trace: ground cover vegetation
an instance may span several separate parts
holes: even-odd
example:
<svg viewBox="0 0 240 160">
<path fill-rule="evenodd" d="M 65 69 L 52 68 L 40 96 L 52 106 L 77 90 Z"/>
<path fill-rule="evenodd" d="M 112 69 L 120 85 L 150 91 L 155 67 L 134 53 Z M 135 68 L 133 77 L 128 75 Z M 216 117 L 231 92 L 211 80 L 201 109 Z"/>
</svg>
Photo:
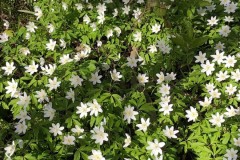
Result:
<svg viewBox="0 0 240 160">
<path fill-rule="evenodd" d="M 240 98 L 239 84 L 240 76 L 240 50 L 239 46 L 240 38 L 240 3 L 236 0 L 108 0 L 101 1 L 56 0 L 41 0 L 37 1 L 1 1 L 0 66 L 0 159 L 27 160 L 79 159 L 88 160 L 138 160 L 186 160 L 190 159 L 203 160 L 237 160 L 239 156 L 238 150 L 240 146 L 239 120 L 240 110 L 239 104 Z"/>
</svg>

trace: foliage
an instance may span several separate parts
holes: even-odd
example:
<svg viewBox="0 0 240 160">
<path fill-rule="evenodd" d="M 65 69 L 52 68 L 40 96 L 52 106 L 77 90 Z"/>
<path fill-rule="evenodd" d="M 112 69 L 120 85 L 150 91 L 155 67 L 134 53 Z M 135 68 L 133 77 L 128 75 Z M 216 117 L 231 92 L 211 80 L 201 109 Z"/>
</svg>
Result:
<svg viewBox="0 0 240 160">
<path fill-rule="evenodd" d="M 30 17 L 28 21 L 22 21 L 16 25 L 3 20 L 4 29 L 0 36 L 1 61 L 0 92 L 0 124 L 1 128 L 0 137 L 0 158 L 5 159 L 70 159 L 97 160 L 97 156 L 107 159 L 164 159 L 169 160 L 186 159 L 237 159 L 240 140 L 238 133 L 240 109 L 238 105 L 240 100 L 239 83 L 240 78 L 239 63 L 240 54 L 239 43 L 239 3 L 234 1 L 228 2 L 216 0 L 183 0 L 179 1 L 169 0 L 130 1 L 126 0 L 113 2 L 109 0 L 103 1 L 80 2 L 76 0 L 42 0 L 33 3 L 33 7 L 18 10 L 22 14 Z"/>
</svg>

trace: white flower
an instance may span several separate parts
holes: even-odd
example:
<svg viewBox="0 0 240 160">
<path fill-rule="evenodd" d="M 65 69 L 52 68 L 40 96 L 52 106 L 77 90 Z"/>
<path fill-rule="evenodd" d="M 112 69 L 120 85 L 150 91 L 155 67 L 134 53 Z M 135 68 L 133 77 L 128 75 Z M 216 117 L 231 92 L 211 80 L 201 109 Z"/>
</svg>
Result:
<svg viewBox="0 0 240 160">
<path fill-rule="evenodd" d="M 20 49 L 19 52 L 25 55 L 26 55 L 30 54 L 30 50 L 28 48 L 24 47 Z"/>
<path fill-rule="evenodd" d="M 202 69 L 201 72 L 205 72 L 207 76 L 211 75 L 214 70 L 215 70 L 214 65 L 214 63 L 210 63 L 208 59 L 205 64 L 203 64 L 205 63 L 201 64 Z"/>
<path fill-rule="evenodd" d="M 141 118 L 141 124 L 137 124 L 136 126 L 140 129 L 137 130 L 143 130 L 141 131 L 146 132 L 147 130 L 147 128 L 150 124 L 150 119 L 148 118 L 145 122 L 144 118 Z"/>
<path fill-rule="evenodd" d="M 97 12 L 99 15 L 104 14 L 104 13 L 106 10 L 107 9 L 105 3 L 101 4 L 100 2 L 96 7 L 97 8 Z"/>
<path fill-rule="evenodd" d="M 70 99 L 72 99 L 73 103 L 75 100 L 75 93 L 72 89 L 71 87 L 70 90 L 65 94 L 67 94 L 65 98 Z"/>
<path fill-rule="evenodd" d="M 36 72 L 38 72 L 38 69 L 39 65 L 34 63 L 36 62 L 34 61 L 32 61 L 32 64 L 28 66 L 23 67 L 26 69 L 26 73 L 27 72 L 31 75 L 35 73 Z"/>
<path fill-rule="evenodd" d="M 219 34 L 224 37 L 227 37 L 231 31 L 229 26 L 227 25 L 223 26 L 222 27 L 219 31 Z"/>
<path fill-rule="evenodd" d="M 74 136 L 66 135 L 68 136 L 64 136 L 63 139 L 64 139 L 63 142 L 64 145 L 75 145 L 75 137 Z"/>
<path fill-rule="evenodd" d="M 136 42 L 139 41 L 137 42 L 141 42 L 142 38 L 142 35 L 140 31 L 137 31 L 137 32 L 133 34 L 134 39 L 132 39 Z"/>
<path fill-rule="evenodd" d="M 12 82 L 8 81 L 7 84 L 8 82 L 8 86 L 4 88 L 8 91 L 6 91 L 7 94 L 11 93 L 11 97 L 13 97 L 17 91 L 18 83 L 16 82 L 15 81 L 12 77 Z"/>
<path fill-rule="evenodd" d="M 215 126 L 221 127 L 221 123 L 223 123 L 225 121 L 222 114 L 221 116 L 218 111 L 214 116 L 212 113 L 212 119 L 208 120 L 213 124 L 211 125 L 217 125 Z"/>
<path fill-rule="evenodd" d="M 138 115 L 138 112 L 136 111 L 134 111 L 134 107 L 133 107 L 129 105 L 126 107 L 125 108 L 123 113 L 124 115 L 124 120 L 128 120 L 127 121 L 129 125 L 131 121 L 132 118 L 132 120 L 136 120 L 135 115 Z"/>
<path fill-rule="evenodd" d="M 131 143 L 131 138 L 127 133 L 125 134 L 127 138 L 126 137 L 124 141 L 125 145 L 124 143 L 123 147 L 124 148 L 128 147 Z"/>
<path fill-rule="evenodd" d="M 89 15 L 85 15 L 83 18 L 83 22 L 86 22 L 84 23 L 89 24 L 91 21 L 89 17 L 87 16 Z"/>
<path fill-rule="evenodd" d="M 195 63 L 196 61 L 196 63 L 200 62 L 202 64 L 207 60 L 206 55 L 206 53 L 202 53 L 202 51 L 199 51 L 199 55 L 198 56 L 194 56 L 196 59 Z"/>
<path fill-rule="evenodd" d="M 0 33 L 0 43 L 2 43 L 7 42 L 9 37 L 6 33 L 2 33 L 1 35 Z"/>
<path fill-rule="evenodd" d="M 170 103 L 170 98 L 172 97 L 168 96 L 162 96 L 161 98 L 161 102 L 158 104 L 162 105 L 163 104 L 164 105 L 166 103 Z"/>
<path fill-rule="evenodd" d="M 208 83 L 207 85 L 206 83 L 206 88 L 209 93 L 215 89 L 215 87 L 213 83 Z"/>
<path fill-rule="evenodd" d="M 84 129 L 81 128 L 77 125 L 74 126 L 76 127 L 71 129 L 72 132 L 77 134 L 78 135 L 84 132 Z"/>
<path fill-rule="evenodd" d="M 164 73 L 163 72 L 159 72 L 161 73 L 155 75 L 158 77 L 157 82 L 157 84 L 161 84 L 164 80 L 165 76 L 164 78 Z"/>
<path fill-rule="evenodd" d="M 118 73 L 115 68 L 113 71 L 110 71 L 111 77 L 113 81 L 120 81 L 120 78 L 122 78 L 122 76 L 119 71 Z"/>
<path fill-rule="evenodd" d="M 237 160 L 238 157 L 237 152 L 238 154 L 238 150 L 234 150 L 232 147 L 231 149 L 227 149 L 226 152 L 227 153 L 223 156 L 225 157 L 229 160 Z"/>
<path fill-rule="evenodd" d="M 100 47 L 102 46 L 102 41 L 98 40 L 97 42 L 97 46 Z"/>
<path fill-rule="evenodd" d="M 138 8 L 135 10 L 133 10 L 133 14 L 134 18 L 138 20 L 139 21 L 140 20 L 139 17 L 141 14 L 142 13 L 140 9 Z"/>
<path fill-rule="evenodd" d="M 215 45 L 214 49 L 221 51 L 223 51 L 225 48 L 224 43 L 219 42 Z"/>
<path fill-rule="evenodd" d="M 226 86 L 226 88 L 225 92 L 229 94 L 227 95 L 232 95 L 237 91 L 237 87 L 232 85 L 233 84 L 228 84 L 230 85 Z"/>
<path fill-rule="evenodd" d="M 103 141 L 108 141 L 108 134 L 104 132 L 104 130 L 103 126 L 99 126 L 101 127 L 94 127 L 92 131 L 91 129 L 92 137 L 90 138 L 95 139 L 95 143 L 98 144 L 102 145 L 103 143 Z"/>
<path fill-rule="evenodd" d="M 37 101 L 41 103 L 45 101 L 48 102 L 49 101 L 48 96 L 45 90 L 41 89 L 40 91 L 36 91 L 36 95 L 34 96 L 39 100 Z"/>
<path fill-rule="evenodd" d="M 37 16 L 37 20 L 41 18 L 43 14 L 41 9 L 39 8 L 41 7 L 35 6 L 34 7 L 34 13 L 35 11 L 34 15 Z"/>
<path fill-rule="evenodd" d="M 114 18 L 115 17 L 118 15 L 118 11 L 117 8 L 115 8 L 113 14 L 112 12 Z"/>
<path fill-rule="evenodd" d="M 218 19 L 217 20 L 216 15 L 214 18 L 212 15 L 210 20 L 206 20 L 208 21 L 208 25 L 213 26 L 213 25 L 217 25 Z"/>
<path fill-rule="evenodd" d="M 148 78 L 150 78 L 145 75 L 147 74 L 138 74 L 137 78 L 138 82 L 142 85 L 146 85 L 144 84 L 148 82 Z"/>
<path fill-rule="evenodd" d="M 240 147 L 240 136 L 237 140 L 236 138 L 233 139 L 234 143 L 235 146 Z"/>
<path fill-rule="evenodd" d="M 209 12 L 211 12 L 215 10 L 216 9 L 216 5 L 214 4 L 210 4 L 212 5 L 206 6 L 206 7 Z"/>
<path fill-rule="evenodd" d="M 212 98 L 220 98 L 221 93 L 220 93 L 218 89 L 214 89 L 216 90 L 213 90 L 209 92 Z"/>
<path fill-rule="evenodd" d="M 50 91 L 54 89 L 56 90 L 60 85 L 61 82 L 57 81 L 57 77 L 54 77 L 53 81 L 52 79 L 50 79 L 48 80 L 49 84 L 45 85 L 50 88 L 49 89 Z"/>
<path fill-rule="evenodd" d="M 125 5 L 129 3 L 130 0 L 122 0 L 122 1 Z"/>
<path fill-rule="evenodd" d="M 121 29 L 119 27 L 115 27 L 114 30 L 115 32 L 116 30 L 117 36 L 120 36 L 121 32 Z"/>
<path fill-rule="evenodd" d="M 144 0 L 137 0 L 137 3 L 140 4 L 144 3 Z"/>
<path fill-rule="evenodd" d="M 83 79 L 76 75 L 71 75 L 73 76 L 69 79 L 71 83 L 71 85 L 75 86 L 73 87 L 76 88 L 78 86 L 82 86 Z"/>
<path fill-rule="evenodd" d="M 173 72 L 169 73 L 171 74 L 167 73 L 166 72 L 166 77 L 165 75 L 164 80 L 169 81 L 175 80 L 176 78 L 176 74 Z"/>
<path fill-rule="evenodd" d="M 60 59 L 61 66 L 62 65 L 64 65 L 65 64 L 73 61 L 73 59 L 69 58 L 69 54 L 65 54 L 67 55 L 63 55 Z"/>
<path fill-rule="evenodd" d="M 231 1 L 229 0 L 220 0 L 221 3 L 220 4 L 225 6 L 229 4 Z"/>
<path fill-rule="evenodd" d="M 82 11 L 83 7 L 84 6 L 80 3 L 79 3 L 75 4 L 75 5 L 78 11 Z"/>
<path fill-rule="evenodd" d="M 54 136 L 61 135 L 62 135 L 62 131 L 64 128 L 65 127 L 60 127 L 60 124 L 58 123 L 56 124 L 52 123 L 52 127 L 49 127 L 50 132 L 49 130 L 49 132 L 54 134 Z"/>
<path fill-rule="evenodd" d="M 13 70 L 17 67 L 15 67 L 13 62 L 8 63 L 10 62 L 6 62 L 6 66 L 2 67 L 0 67 L 4 70 L 5 70 L 4 74 L 8 75 L 12 74 Z"/>
<path fill-rule="evenodd" d="M 43 75 L 47 75 L 51 76 L 54 72 L 56 68 L 56 64 L 51 65 L 53 64 L 51 64 L 47 64 L 49 65 L 45 65 L 45 67 L 41 66 L 42 72 L 41 73 L 45 74 Z"/>
<path fill-rule="evenodd" d="M 206 97 L 205 96 L 204 101 L 199 101 L 199 104 L 204 107 L 206 107 L 210 105 L 212 101 L 212 98 L 208 98 Z"/>
<path fill-rule="evenodd" d="M 93 103 L 90 103 L 90 102 L 86 104 L 89 106 L 90 112 L 91 117 L 93 115 L 98 116 L 99 112 L 102 113 L 103 111 L 100 104 L 98 103 L 96 99 L 93 99 Z"/>
<path fill-rule="evenodd" d="M 173 111 L 172 105 L 173 106 L 172 104 L 164 103 L 159 104 L 161 105 L 161 108 L 159 110 L 161 113 L 162 111 L 164 115 L 169 115 L 171 111 Z"/>
<path fill-rule="evenodd" d="M 188 118 L 188 122 L 191 121 L 195 122 L 198 116 L 198 113 L 195 107 L 194 109 L 192 106 L 190 106 L 190 110 L 186 110 L 187 115 L 185 116 Z"/>
<path fill-rule="evenodd" d="M 44 105 L 43 109 L 44 113 L 44 117 L 49 117 L 49 121 L 53 121 L 52 120 L 54 117 L 56 110 L 52 108 L 52 103 L 51 102 L 49 103 Z"/>
<path fill-rule="evenodd" d="M 25 39 L 28 40 L 31 38 L 31 35 L 28 31 L 25 35 Z"/>
<path fill-rule="evenodd" d="M 79 117 L 82 118 L 87 116 L 87 114 L 90 110 L 90 108 L 88 108 L 87 104 L 85 104 L 81 102 L 79 107 L 78 105 L 77 108 L 77 112 L 75 113 L 80 114 Z"/>
<path fill-rule="evenodd" d="M 240 79 L 240 70 L 238 69 L 236 69 L 234 73 L 234 71 L 231 72 L 231 79 L 235 80 L 237 83 Z"/>
<path fill-rule="evenodd" d="M 92 150 L 92 155 L 88 156 L 88 159 L 91 160 L 105 160 L 105 159 L 102 154 L 100 150 Z"/>
<path fill-rule="evenodd" d="M 225 16 L 224 21 L 227 22 L 233 22 L 233 17 L 229 16 Z"/>
<path fill-rule="evenodd" d="M 64 48 L 62 49 L 66 48 L 66 41 L 65 43 L 64 39 L 60 39 L 60 47 Z"/>
<path fill-rule="evenodd" d="M 162 95 L 163 96 L 171 94 L 170 93 L 170 86 L 168 84 L 164 85 L 166 84 L 162 84 L 162 86 L 161 86 L 159 91 Z"/>
<path fill-rule="evenodd" d="M 130 11 L 130 6 L 125 5 L 123 9 L 122 7 L 123 13 L 124 14 L 128 15 Z"/>
<path fill-rule="evenodd" d="M 42 56 L 39 60 L 40 62 L 40 66 L 43 66 L 45 62 L 45 60 Z"/>
<path fill-rule="evenodd" d="M 233 108 L 233 106 L 228 106 L 230 107 L 226 108 L 227 112 L 223 113 L 228 117 L 232 117 L 236 115 L 237 114 L 236 109 Z"/>
<path fill-rule="evenodd" d="M 222 62 L 225 63 L 225 67 L 230 68 L 230 67 L 234 67 L 234 66 L 237 61 L 237 59 L 236 61 L 234 54 L 233 56 L 229 55 L 228 55 L 224 61 Z"/>
<path fill-rule="evenodd" d="M 156 45 L 150 45 L 148 48 L 150 53 L 154 53 L 157 52 L 157 49 Z"/>
<path fill-rule="evenodd" d="M 219 82 L 223 81 L 230 77 L 231 76 L 229 76 L 227 71 L 223 72 L 221 71 L 215 75 L 217 76 L 216 80 Z"/>
<path fill-rule="evenodd" d="M 169 138 L 176 138 L 178 137 L 174 134 L 176 134 L 180 131 L 176 130 L 175 131 L 173 125 L 170 129 L 167 125 L 165 130 L 163 130 L 165 136 Z"/>
<path fill-rule="evenodd" d="M 77 52 L 75 56 L 74 57 L 75 62 L 76 61 L 80 61 L 80 60 L 85 58 L 88 57 L 88 53 L 85 51 L 80 51 L 82 52 Z"/>
<path fill-rule="evenodd" d="M 35 28 L 36 29 L 39 27 L 35 26 L 34 22 L 29 22 L 27 26 L 26 24 L 27 30 L 27 31 L 31 32 L 35 32 Z"/>
<path fill-rule="evenodd" d="M 5 26 L 6 30 L 9 28 L 9 22 L 7 20 L 3 19 L 4 23 L 3 26 Z"/>
<path fill-rule="evenodd" d="M 15 131 L 16 133 L 21 134 L 21 133 L 25 134 L 27 129 L 27 124 L 26 126 L 25 121 L 21 122 L 19 122 L 14 126 L 16 130 Z"/>
<path fill-rule="evenodd" d="M 7 159 L 11 159 L 11 156 L 14 154 L 16 146 L 14 141 L 12 141 L 12 144 L 7 146 L 7 147 L 4 148 L 5 152 L 6 150 L 5 155 L 9 158 Z"/>
<path fill-rule="evenodd" d="M 218 62 L 216 63 L 220 65 L 222 62 L 223 64 L 223 62 L 226 57 L 224 56 L 224 52 L 221 52 L 220 54 L 219 50 L 216 50 L 216 54 L 215 55 L 211 55 L 212 58 L 213 56 L 213 61 L 211 62 Z"/>
<path fill-rule="evenodd" d="M 111 29 L 107 31 L 107 35 L 106 36 L 108 39 L 113 36 L 113 30 Z"/>
<path fill-rule="evenodd" d="M 160 30 L 161 25 L 158 24 L 154 24 L 151 29 L 153 33 L 158 33 Z"/>
<path fill-rule="evenodd" d="M 68 7 L 66 3 L 64 2 L 62 2 L 62 6 L 64 10 L 67 10 Z"/>
<path fill-rule="evenodd" d="M 223 11 L 229 14 L 230 13 L 235 13 L 235 11 L 237 8 L 238 3 L 230 2 L 232 3 L 228 3 L 228 4 L 224 6 L 225 11 Z"/>
<path fill-rule="evenodd" d="M 25 110 L 21 110 L 17 116 L 16 115 L 16 119 L 19 119 L 19 122 L 24 122 L 26 120 L 30 120 L 31 118 L 31 117 L 27 115 L 27 111 Z"/>
<path fill-rule="evenodd" d="M 151 155 L 154 155 L 155 157 L 159 155 L 157 154 L 162 154 L 162 149 L 161 149 L 165 144 L 166 143 L 162 142 L 159 143 L 157 139 L 154 139 L 154 142 L 152 142 L 148 141 L 147 144 L 148 142 L 148 147 L 145 149 L 150 150 L 151 150 Z"/>
<path fill-rule="evenodd" d="M 56 45 L 56 41 L 55 41 L 51 39 L 49 39 L 49 43 L 46 44 L 46 49 L 49 50 L 54 51 L 55 45 Z"/>
<path fill-rule="evenodd" d="M 130 68 L 137 67 L 137 64 L 138 60 L 133 57 L 127 57 L 127 62 L 128 60 L 127 65 L 127 66 L 132 67 Z"/>
<path fill-rule="evenodd" d="M 54 32 L 55 26 L 54 28 L 53 24 L 50 24 L 46 27 L 50 30 L 47 31 L 50 33 Z"/>
<path fill-rule="evenodd" d="M 93 83 L 94 86 L 96 83 L 101 83 L 101 80 L 100 80 L 102 77 L 102 75 L 98 75 L 98 71 L 96 72 L 91 74 L 92 78 L 91 76 L 91 79 L 88 80 Z"/>
<path fill-rule="evenodd" d="M 19 98 L 19 102 L 18 100 L 17 104 L 24 107 L 25 109 L 29 104 L 31 99 L 30 96 L 27 95 L 25 91 L 23 96 L 20 95 Z"/>
</svg>

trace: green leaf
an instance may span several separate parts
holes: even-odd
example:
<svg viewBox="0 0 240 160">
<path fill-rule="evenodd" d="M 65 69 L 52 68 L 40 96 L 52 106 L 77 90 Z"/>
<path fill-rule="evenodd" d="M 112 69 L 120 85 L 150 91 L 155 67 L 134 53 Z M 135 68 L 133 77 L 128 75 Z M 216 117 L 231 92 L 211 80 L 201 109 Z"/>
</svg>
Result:
<svg viewBox="0 0 240 160">
<path fill-rule="evenodd" d="M 206 41 L 207 43 L 208 37 L 208 36 L 204 36 L 199 38 L 194 38 L 190 43 L 190 48 L 192 49 L 202 46 Z"/>
<path fill-rule="evenodd" d="M 210 2 L 206 1 L 204 1 L 200 0 L 199 2 L 199 6 L 202 7 L 210 6 L 212 4 Z"/>
<path fill-rule="evenodd" d="M 81 156 L 84 160 L 88 160 L 88 155 L 86 153 L 82 152 L 81 151 Z"/>
<path fill-rule="evenodd" d="M 147 112 L 154 111 L 158 110 L 154 107 L 153 106 L 152 104 L 148 103 L 145 104 L 140 107 L 140 110 Z"/>
<path fill-rule="evenodd" d="M 74 160 L 80 160 L 80 152 L 81 151 L 77 150 L 74 155 Z"/>
<path fill-rule="evenodd" d="M 66 119 L 65 123 L 67 123 L 67 128 L 71 128 L 72 126 L 72 117 L 70 117 Z"/>
<path fill-rule="evenodd" d="M 3 101 L 2 100 L 1 104 L 3 108 L 8 110 L 9 108 L 9 106 Z"/>
<path fill-rule="evenodd" d="M 222 144 L 228 144 L 229 139 L 230 141 L 231 134 L 228 132 L 224 134 L 222 140 Z"/>
</svg>

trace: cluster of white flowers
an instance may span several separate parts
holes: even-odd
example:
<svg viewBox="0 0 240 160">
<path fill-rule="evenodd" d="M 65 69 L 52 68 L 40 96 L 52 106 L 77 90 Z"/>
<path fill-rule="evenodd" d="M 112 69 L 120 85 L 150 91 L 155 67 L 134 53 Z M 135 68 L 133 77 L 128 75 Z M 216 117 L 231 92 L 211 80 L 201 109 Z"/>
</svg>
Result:
<svg viewBox="0 0 240 160">
<path fill-rule="evenodd" d="M 61 137 L 62 145 L 75 145 L 78 141 L 77 137 L 82 139 L 86 131 L 82 128 L 81 124 L 74 123 L 74 127 L 65 127 L 63 123 L 55 121 L 58 104 L 53 103 L 55 94 L 59 93 L 60 88 L 64 88 L 64 94 L 61 98 L 72 104 L 79 104 L 74 109 L 73 117 L 77 114 L 81 120 L 92 118 L 98 118 L 104 114 L 105 108 L 104 103 L 96 97 L 86 101 L 81 99 L 79 103 L 79 88 L 90 87 L 97 88 L 99 84 L 104 83 L 105 77 L 111 77 L 111 83 L 121 84 L 127 78 L 124 71 L 119 67 L 110 65 L 109 62 L 103 63 L 102 70 L 98 68 L 91 72 L 85 75 L 74 72 L 70 73 L 61 77 L 55 74 L 56 70 L 62 67 L 73 64 L 79 65 L 85 59 L 92 57 L 95 48 L 87 42 L 75 48 L 76 52 L 69 52 L 66 48 L 70 47 L 71 42 L 66 38 L 61 38 L 53 35 L 58 31 L 59 27 L 56 23 L 52 22 L 44 25 L 48 37 L 41 42 L 44 49 L 48 54 L 54 54 L 54 62 L 48 60 L 46 56 L 39 59 L 31 59 L 23 66 L 24 76 L 30 77 L 34 80 L 40 75 L 44 76 L 44 83 L 36 79 L 36 83 L 43 83 L 44 88 L 39 88 L 33 92 L 35 94 L 28 93 L 21 88 L 22 83 L 20 79 L 12 78 L 6 82 L 5 92 L 11 98 L 16 98 L 16 103 L 20 108 L 19 112 L 13 117 L 19 121 L 14 125 L 16 134 L 25 134 L 30 124 L 31 116 L 31 108 L 35 102 L 31 103 L 35 99 L 39 104 L 38 109 L 42 109 L 43 117 L 48 118 L 50 124 L 49 131 L 55 138 Z M 235 95 L 240 102 L 240 91 L 238 91 L 237 84 L 240 80 L 240 71 L 237 67 L 237 60 L 239 57 L 235 55 L 226 55 L 224 43 L 218 42 L 215 46 L 215 53 L 211 55 L 207 59 L 207 54 L 200 51 L 195 57 L 196 63 L 200 63 L 201 72 L 207 76 L 212 76 L 218 85 L 212 82 L 206 83 L 206 93 L 203 101 L 198 101 L 200 107 L 205 108 L 210 107 L 215 100 L 219 100 L 222 95 L 233 98 Z M 148 83 L 152 83 L 154 79 L 158 90 L 156 94 L 160 97 L 156 102 L 159 106 L 159 111 L 161 116 L 170 117 L 173 107 L 171 95 L 172 86 L 172 81 L 176 80 L 176 74 L 173 72 L 164 73 L 162 68 L 153 78 L 148 72 L 144 72 L 141 67 L 145 66 L 147 59 L 136 51 L 130 55 L 125 57 L 118 53 L 118 57 L 114 59 L 114 62 L 124 58 L 125 66 L 133 71 L 136 71 L 135 79 L 139 84 L 139 86 L 145 89 L 148 87 Z M 106 20 L 107 5 L 114 2 L 111 0 L 105 0 L 104 3 L 100 3 L 95 7 L 90 3 L 77 3 L 73 6 L 80 13 L 85 9 L 96 11 L 98 15 L 94 16 L 86 12 L 82 15 L 82 21 L 86 26 L 91 27 L 93 33 L 101 28 Z M 232 28 L 229 22 L 233 22 L 233 17 L 229 15 L 238 9 L 238 3 L 231 2 L 230 0 L 220 0 L 220 5 L 222 5 L 227 16 L 224 19 L 213 14 L 207 21 L 210 29 L 218 28 L 217 33 L 224 38 L 229 36 Z M 126 120 L 126 125 L 134 124 L 139 132 L 146 134 L 151 126 L 151 118 L 141 114 L 137 107 L 129 104 L 123 108 L 122 114 L 124 123 Z M 214 126 L 220 127 L 224 123 L 226 119 L 240 114 L 240 107 L 237 108 L 233 105 L 229 105 L 222 114 L 220 110 L 209 116 L 209 122 Z M 97 145 L 102 145 L 109 140 L 108 128 L 106 126 L 106 118 L 100 124 L 94 123 L 93 128 L 90 132 L 92 141 L 93 139 Z M 169 39 L 170 35 L 166 35 L 167 38 L 157 39 L 146 47 L 146 52 L 154 55 L 159 52 L 163 54 L 169 54 L 172 50 L 170 41 Z M 143 10 L 139 8 L 130 8 L 129 0 L 122 0 L 124 6 L 120 9 L 115 7 L 112 12 L 113 17 L 124 16 L 128 17 L 130 15 L 140 23 Z M 146 150 L 156 159 L 162 159 L 163 153 L 162 149 L 165 145 L 165 142 L 160 142 L 157 138 L 147 142 Z M 31 38 L 41 31 L 40 23 L 29 21 L 25 27 L 25 41 L 31 42 Z M 21 70 L 17 63 L 13 59 L 9 59 L 1 68 L 4 72 L 4 76 L 11 77 L 16 72 Z M 133 40 L 132 44 L 137 46 L 143 43 L 147 39 L 145 33 L 139 29 L 133 29 L 129 37 Z M 124 27 L 113 25 L 103 34 L 109 41 L 116 37 L 121 37 Z M 173 124 L 165 124 L 162 130 L 164 137 L 176 139 L 179 132 Z M 185 111 L 185 118 L 189 121 L 195 122 L 200 119 L 197 104 L 196 107 L 190 106 Z M 164 25 L 157 22 L 153 22 L 146 27 L 151 35 L 158 35 L 163 30 Z M 24 57 L 35 54 L 35 52 L 30 45 L 26 45 L 18 47 L 16 51 Z M 88 157 L 91 160 L 105 160 L 102 151 L 93 149 Z M 216 5 L 212 1 L 210 5 L 197 10 L 199 15 L 203 16 L 208 12 L 212 12 L 216 9 Z M 237 150 L 231 148 L 226 150 L 225 158 L 229 159 L 238 159 Z M 4 148 L 7 157 L 9 158 L 13 155 L 16 145 L 13 140 L 12 144 Z M 123 148 L 127 148 L 131 145 L 132 141 L 131 133 L 124 132 L 125 137 Z M 39 6 L 34 6 L 34 14 L 38 22 L 44 15 L 44 13 Z M 0 43 L 5 43 L 12 37 L 4 32 L 0 34 Z M 61 2 L 61 11 L 67 12 L 70 7 L 67 2 Z M 105 44 L 104 40 L 96 39 L 97 50 Z M 240 147 L 240 137 L 233 139 L 235 146 Z M 7 30 L 9 26 L 8 21 L 4 20 L 4 25 Z M 144 4 L 144 0 L 137 0 L 137 4 Z M 228 23 L 221 26 L 217 24 L 222 21 Z M 60 56 L 56 56 L 59 51 L 63 52 Z M 70 87 L 65 90 L 68 83 Z M 223 88 L 219 87 L 224 83 Z"/>
</svg>

